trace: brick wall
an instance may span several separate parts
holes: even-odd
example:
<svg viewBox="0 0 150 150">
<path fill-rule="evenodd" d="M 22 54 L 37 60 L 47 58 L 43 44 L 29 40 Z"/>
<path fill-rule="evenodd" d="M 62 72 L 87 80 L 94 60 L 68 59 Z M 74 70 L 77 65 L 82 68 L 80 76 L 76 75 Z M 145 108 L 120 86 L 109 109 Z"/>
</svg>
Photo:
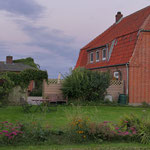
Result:
<svg viewBox="0 0 150 150">
<path fill-rule="evenodd" d="M 130 62 L 129 71 L 129 100 L 130 104 L 138 104 L 144 102 L 150 103 L 150 32 L 144 32 L 140 33 L 134 52 L 134 53 Z"/>
</svg>

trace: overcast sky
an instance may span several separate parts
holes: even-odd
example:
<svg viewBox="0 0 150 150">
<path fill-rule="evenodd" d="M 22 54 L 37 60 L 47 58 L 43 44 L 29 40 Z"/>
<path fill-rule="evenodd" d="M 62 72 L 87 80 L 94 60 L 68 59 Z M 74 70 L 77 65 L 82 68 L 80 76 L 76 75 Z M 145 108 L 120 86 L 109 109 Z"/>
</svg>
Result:
<svg viewBox="0 0 150 150">
<path fill-rule="evenodd" d="M 0 61 L 4 61 L 7 55 L 12 55 L 16 59 L 30 57 L 34 58 L 35 62 L 39 64 L 43 70 L 47 70 L 50 78 L 57 78 L 59 71 L 63 74 L 68 71 L 70 67 L 74 68 L 77 60 L 80 48 L 81 48 L 94 38 L 105 30 L 111 25 L 115 22 L 115 16 L 118 11 L 121 11 L 124 16 L 126 16 L 147 6 L 150 5 L 150 0 L 0 0 Z"/>
</svg>

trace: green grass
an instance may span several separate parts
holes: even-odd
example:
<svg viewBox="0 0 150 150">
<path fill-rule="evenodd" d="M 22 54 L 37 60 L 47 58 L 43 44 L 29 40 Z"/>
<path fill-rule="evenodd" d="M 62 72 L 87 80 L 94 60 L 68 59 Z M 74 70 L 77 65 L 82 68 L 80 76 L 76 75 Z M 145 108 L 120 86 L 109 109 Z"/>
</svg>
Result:
<svg viewBox="0 0 150 150">
<path fill-rule="evenodd" d="M 140 116 L 145 115 L 149 116 L 150 114 L 150 108 L 132 107 L 110 106 L 58 106 L 58 108 L 51 108 L 51 112 L 34 112 L 35 106 L 32 109 L 32 113 L 24 113 L 21 106 L 9 106 L 5 108 L 0 108 L 0 122 L 3 121 L 13 122 L 18 121 L 23 121 L 27 122 L 31 121 L 36 121 L 41 122 L 43 126 L 47 124 L 48 124 L 53 128 L 51 129 L 60 130 L 66 127 L 66 126 L 71 120 L 72 116 L 83 116 L 87 117 L 92 121 L 96 122 L 109 121 L 115 122 L 119 121 L 122 116 L 128 114 L 132 114 L 130 113 L 136 114 Z M 101 144 L 100 145 L 92 143 L 88 143 L 81 145 L 55 145 L 27 146 L 15 146 L 17 147 L 12 146 L 0 147 L 0 150 L 47 150 L 54 149 L 52 150 L 59 149 L 66 149 L 68 150 L 72 148 L 76 150 L 79 149 L 100 149 L 106 150 L 113 149 L 117 149 L 122 148 L 130 149 L 134 147 L 150 149 L 150 145 L 145 145 L 137 143 L 109 143 L 105 142 Z"/>
<path fill-rule="evenodd" d="M 123 115 L 127 114 L 131 114 L 131 113 L 139 115 L 139 116 L 144 114 L 143 110 L 145 110 L 147 115 L 150 115 L 150 110 L 149 108 L 129 107 L 123 107 L 103 106 L 83 106 L 79 107 L 75 106 L 59 106 L 56 111 L 56 108 L 52 108 L 51 111 L 46 113 L 42 112 L 34 112 L 35 106 L 32 109 L 32 113 L 25 113 L 23 112 L 21 107 L 19 106 L 9 106 L 5 108 L 0 108 L 0 121 L 2 121 L 15 122 L 16 120 L 20 121 L 36 121 L 34 120 L 41 122 L 43 125 L 48 124 L 54 129 L 58 129 L 62 128 L 67 125 L 70 121 L 70 118 L 72 118 L 72 116 L 77 116 L 75 115 L 82 116 L 87 116 L 90 120 L 91 121 L 97 122 L 108 121 L 117 122 Z"/>
<path fill-rule="evenodd" d="M 97 145 L 99 144 L 88 143 L 83 145 L 78 144 L 74 145 L 46 145 L 30 146 L 12 146 L 0 147 L 0 150 L 57 150 L 61 149 L 66 150 L 81 150 L 79 149 L 84 150 L 132 150 L 130 149 L 137 150 L 148 150 L 150 149 L 150 145 L 145 145 L 137 143 L 111 143 L 105 142 L 102 144 Z"/>
</svg>

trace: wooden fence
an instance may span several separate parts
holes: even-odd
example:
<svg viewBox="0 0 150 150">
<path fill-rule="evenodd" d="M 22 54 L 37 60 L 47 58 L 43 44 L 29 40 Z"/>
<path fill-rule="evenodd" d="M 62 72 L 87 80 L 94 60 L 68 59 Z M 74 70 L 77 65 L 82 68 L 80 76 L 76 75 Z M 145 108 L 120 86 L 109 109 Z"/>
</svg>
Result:
<svg viewBox="0 0 150 150">
<path fill-rule="evenodd" d="M 43 98 L 49 98 L 47 97 L 51 94 L 62 94 L 62 93 L 61 89 L 63 80 L 53 79 L 49 79 L 48 82 L 48 84 L 45 80 L 43 83 Z M 113 97 L 111 98 L 114 100 L 118 100 L 119 94 L 124 94 L 124 82 L 119 80 L 111 80 L 110 85 L 110 86 L 107 90 L 107 94 Z"/>
</svg>

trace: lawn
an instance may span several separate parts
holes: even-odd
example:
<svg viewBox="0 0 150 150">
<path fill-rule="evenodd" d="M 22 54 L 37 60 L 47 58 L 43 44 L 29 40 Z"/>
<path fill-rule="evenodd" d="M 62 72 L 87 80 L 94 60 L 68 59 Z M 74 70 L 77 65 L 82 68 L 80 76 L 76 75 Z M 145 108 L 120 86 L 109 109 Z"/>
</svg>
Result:
<svg viewBox="0 0 150 150">
<path fill-rule="evenodd" d="M 132 114 L 130 113 L 136 114 L 140 116 L 145 115 L 149 116 L 150 114 L 150 109 L 148 108 L 134 107 L 130 107 L 110 106 L 58 106 L 56 110 L 56 108 L 52 108 L 50 112 L 34 112 L 35 106 L 32 109 L 32 113 L 24 113 L 21 106 L 9 106 L 5 108 L 0 108 L 0 121 L 16 122 L 14 121 L 17 121 L 15 120 L 28 122 L 29 121 L 33 122 L 37 121 L 41 123 L 42 123 L 43 126 L 47 124 L 50 125 L 51 128 L 55 130 L 60 130 L 66 127 L 66 125 L 70 122 L 70 118 L 77 115 L 82 116 L 88 117 L 91 121 L 98 122 L 107 121 L 118 122 L 120 118 L 126 114 Z M 86 145 L 67 145 L 69 146 L 61 145 L 57 145 L 45 146 L 47 145 L 39 146 L 28 146 L 8 147 L 10 146 L 5 147 L 1 147 L 0 149 L 5 150 L 9 149 L 12 150 L 27 149 L 32 150 L 36 149 L 38 150 L 45 149 L 43 150 L 56 149 L 66 149 L 75 148 L 81 149 L 81 148 L 85 149 L 90 147 L 99 149 L 101 147 L 105 149 L 107 148 L 105 147 L 128 147 L 129 150 L 129 147 L 149 147 L 150 145 L 144 145 L 136 143 L 104 143 L 100 145 L 98 145 L 93 143 L 89 143 Z"/>
<path fill-rule="evenodd" d="M 87 117 L 92 121 L 97 122 L 107 121 L 111 121 L 115 122 L 119 120 L 123 115 L 127 114 L 131 114 L 131 113 L 139 115 L 145 115 L 145 111 L 147 115 L 150 115 L 150 110 L 149 108 L 131 107 L 122 107 L 116 106 L 118 107 L 112 106 L 58 106 L 56 110 L 56 108 L 52 108 L 50 112 L 34 112 L 35 106 L 32 109 L 32 113 L 25 113 L 23 112 L 21 107 L 19 106 L 9 106 L 5 108 L 0 108 L 0 120 L 2 121 L 15 122 L 16 120 L 27 121 L 36 121 L 34 120 L 40 121 L 43 125 L 46 124 L 50 124 L 53 129 L 59 129 L 65 126 L 70 122 L 70 118 L 72 118 L 72 116 L 81 115 Z"/>
</svg>

